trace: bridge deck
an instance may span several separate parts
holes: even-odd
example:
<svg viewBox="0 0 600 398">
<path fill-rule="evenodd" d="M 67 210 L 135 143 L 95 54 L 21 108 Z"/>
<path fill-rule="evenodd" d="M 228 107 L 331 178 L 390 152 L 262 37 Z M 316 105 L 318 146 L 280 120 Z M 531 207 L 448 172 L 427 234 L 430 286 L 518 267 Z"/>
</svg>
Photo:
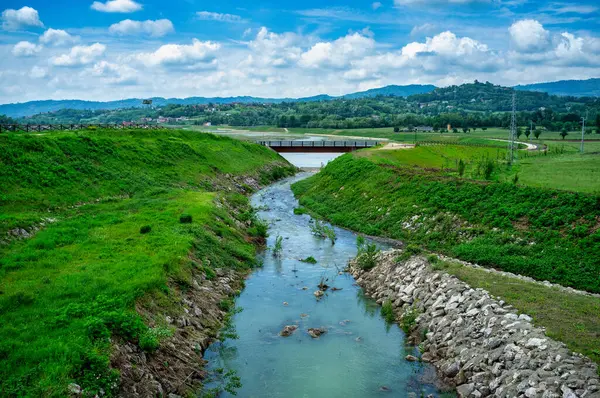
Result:
<svg viewBox="0 0 600 398">
<path fill-rule="evenodd" d="M 257 144 L 269 147 L 278 152 L 350 152 L 358 149 L 374 147 L 381 144 L 380 142 L 367 140 L 363 141 L 293 141 L 256 141 Z"/>
</svg>

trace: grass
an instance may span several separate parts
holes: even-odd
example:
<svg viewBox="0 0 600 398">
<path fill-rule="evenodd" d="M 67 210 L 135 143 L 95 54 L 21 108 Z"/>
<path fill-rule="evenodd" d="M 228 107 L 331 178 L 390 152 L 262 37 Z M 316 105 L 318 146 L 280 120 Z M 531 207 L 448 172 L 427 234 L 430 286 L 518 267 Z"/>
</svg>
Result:
<svg viewBox="0 0 600 398">
<path fill-rule="evenodd" d="M 42 135 L 8 134 L 0 136 L 0 179 L 2 183 L 0 237 L 16 225 L 29 230 L 43 218 L 54 218 L 30 239 L 12 241 L 0 247 L 0 396 L 66 396 L 68 383 L 75 382 L 92 395 L 102 389 L 110 396 L 114 393 L 113 383 L 118 380 L 118 372 L 110 367 L 111 339 L 130 341 L 151 353 L 169 333 L 168 325 L 148 326 L 150 321 L 137 314 L 135 307 L 149 305 L 161 313 L 178 312 L 178 290 L 190 288 L 192 272 L 204 272 L 208 278 L 214 277 L 214 268 L 223 267 L 246 269 L 256 264 L 251 234 L 259 238 L 263 228 L 256 224 L 246 196 L 229 192 L 227 178 L 216 178 L 223 175 L 251 175 L 267 181 L 292 170 L 279 156 L 261 147 L 211 135 L 171 131 L 100 131 L 52 132 Z M 245 230 L 238 226 L 247 221 L 251 225 Z"/>
<path fill-rule="evenodd" d="M 557 156 L 540 156 L 528 158 L 524 158 L 519 161 L 515 170 L 511 174 L 519 173 L 519 182 L 526 185 L 537 187 L 550 187 L 558 189 L 581 192 L 600 194 L 600 154 L 589 154 L 569 153 L 569 154 Z"/>
<path fill-rule="evenodd" d="M 532 316 L 536 325 L 546 328 L 548 337 L 564 342 L 572 350 L 584 354 L 600 364 L 600 319 L 597 315 L 600 311 L 600 298 L 569 293 L 553 288 L 472 268 L 466 267 L 456 263 L 444 263 L 444 270 L 462 280 L 475 288 L 482 288 L 499 297 L 515 307 L 520 312 Z"/>
<path fill-rule="evenodd" d="M 600 196 L 550 190 L 504 183 L 491 183 L 459 179 L 439 172 L 410 167 L 390 167 L 376 163 L 367 157 L 348 154 L 331 161 L 319 174 L 292 185 L 292 189 L 299 198 L 300 204 L 315 214 L 333 223 L 369 235 L 381 235 L 399 239 L 485 266 L 496 267 L 512 272 L 585 290 L 600 292 L 598 253 L 600 252 Z"/>
</svg>

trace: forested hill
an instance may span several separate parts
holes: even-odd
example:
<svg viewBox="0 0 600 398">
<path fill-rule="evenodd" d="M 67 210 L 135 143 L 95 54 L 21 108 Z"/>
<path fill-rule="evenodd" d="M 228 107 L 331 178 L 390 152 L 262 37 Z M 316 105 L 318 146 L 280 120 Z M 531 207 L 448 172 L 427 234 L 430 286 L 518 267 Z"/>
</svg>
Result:
<svg viewBox="0 0 600 398">
<path fill-rule="evenodd" d="M 298 98 L 264 98 L 248 96 L 226 97 L 200 97 L 178 98 L 167 98 L 157 97 L 151 98 L 153 106 L 164 106 L 169 104 L 184 105 L 204 105 L 208 104 L 255 103 L 272 104 L 286 102 L 309 102 L 329 100 L 340 98 L 357 98 L 372 97 L 380 95 L 405 97 L 414 94 L 430 92 L 436 88 L 432 85 L 412 85 L 402 86 L 392 85 L 374 89 L 344 95 L 340 97 L 335 97 L 324 94 L 310 97 Z M 0 105 L 0 113 L 12 117 L 23 117 L 66 109 L 81 110 L 111 110 L 143 107 L 141 98 L 131 98 L 122 100 L 105 102 L 76 100 L 50 100 Z"/>
<path fill-rule="evenodd" d="M 512 96 L 514 91 L 512 88 L 494 85 L 488 82 L 482 84 L 476 81 L 474 83 L 438 88 L 429 93 L 410 96 L 406 100 L 417 102 L 428 107 L 432 106 L 438 108 L 440 104 L 447 108 L 449 107 L 475 111 L 510 111 L 512 107 Z M 521 111 L 534 111 L 540 108 L 548 108 L 560 112 L 568 111 L 574 104 L 597 104 L 599 100 L 593 97 L 579 97 L 551 95 L 545 92 L 529 91 L 517 91 L 516 102 L 517 109 Z"/>
<path fill-rule="evenodd" d="M 592 78 L 594 79 L 582 80 L 566 80 L 553 82 L 524 85 L 520 85 L 515 87 L 517 90 L 538 91 L 556 95 L 573 96 L 581 97 L 586 96 L 591 96 L 596 97 L 600 96 L 600 78 Z"/>
</svg>

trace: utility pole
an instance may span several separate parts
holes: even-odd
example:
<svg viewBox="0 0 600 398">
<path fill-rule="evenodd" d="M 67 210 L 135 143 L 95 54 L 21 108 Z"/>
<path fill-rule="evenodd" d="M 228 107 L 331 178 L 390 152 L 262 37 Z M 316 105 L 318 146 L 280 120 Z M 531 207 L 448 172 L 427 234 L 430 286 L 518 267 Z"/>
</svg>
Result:
<svg viewBox="0 0 600 398">
<path fill-rule="evenodd" d="M 531 119 L 530 122 L 530 128 L 529 135 L 527 136 L 527 140 L 529 143 L 529 137 L 532 133 L 533 135 L 533 123 Z"/>
<path fill-rule="evenodd" d="M 584 151 L 584 139 L 585 127 L 585 123 L 587 116 L 587 111 L 586 114 L 586 118 L 583 117 L 581 118 L 582 122 L 582 130 L 581 143 L 580 152 L 583 153 Z"/>
<path fill-rule="evenodd" d="M 511 120 L 509 140 L 509 166 L 514 162 L 515 152 L 514 154 L 515 146 L 515 139 L 517 131 L 516 113 L 516 91 L 513 91 L 512 102 L 512 107 Z"/>
</svg>

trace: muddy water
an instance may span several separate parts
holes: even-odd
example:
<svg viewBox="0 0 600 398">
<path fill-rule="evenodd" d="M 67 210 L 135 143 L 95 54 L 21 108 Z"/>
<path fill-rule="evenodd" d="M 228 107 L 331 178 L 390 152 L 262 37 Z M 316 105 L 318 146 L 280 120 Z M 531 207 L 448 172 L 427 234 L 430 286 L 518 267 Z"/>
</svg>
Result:
<svg viewBox="0 0 600 398">
<path fill-rule="evenodd" d="M 433 393 L 437 395 L 433 384 L 435 376 L 431 368 L 422 364 L 406 362 L 405 355 L 415 353 L 415 348 L 405 346 L 403 332 L 395 325 L 387 325 L 380 315 L 379 305 L 365 298 L 350 275 L 340 272 L 350 258 L 356 256 L 356 235 L 348 231 L 336 228 L 337 238 L 335 245 L 311 235 L 310 227 L 313 220 L 307 215 L 294 215 L 293 211 L 298 205 L 290 189 L 290 184 L 299 179 L 306 178 L 309 174 L 303 173 L 297 176 L 280 182 L 260 191 L 252 197 L 252 204 L 261 209 L 259 216 L 270 223 L 268 246 L 272 247 L 277 236 L 283 236 L 283 252 L 281 258 L 275 258 L 269 250 L 260 255 L 264 266 L 249 277 L 246 286 L 235 304 L 243 310 L 234 316 L 233 323 L 239 337 L 212 345 L 206 353 L 211 372 L 217 376 L 219 369 L 234 370 L 243 385 L 237 391 L 239 397 L 372 397 L 385 396 L 402 397 Z M 329 286 L 341 289 L 337 291 L 328 290 L 319 301 L 313 294 L 322 278 Z M 328 332 L 315 340 L 307 332 L 307 328 L 325 327 Z M 297 325 L 298 329 L 290 337 L 281 337 L 279 333 L 285 325 Z M 299 260 L 311 255 L 319 262 L 310 265 Z"/>
</svg>

